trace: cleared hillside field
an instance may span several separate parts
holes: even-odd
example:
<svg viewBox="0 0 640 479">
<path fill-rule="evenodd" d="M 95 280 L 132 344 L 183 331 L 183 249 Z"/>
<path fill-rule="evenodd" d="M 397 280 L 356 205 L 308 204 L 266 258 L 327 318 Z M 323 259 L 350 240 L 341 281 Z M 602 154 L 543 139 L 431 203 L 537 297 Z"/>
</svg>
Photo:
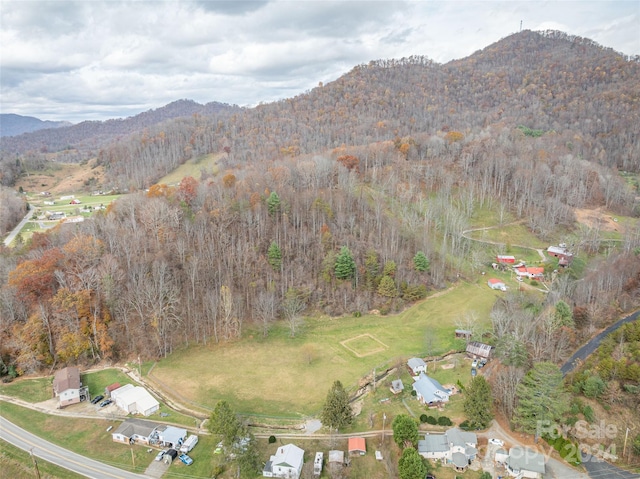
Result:
<svg viewBox="0 0 640 479">
<path fill-rule="evenodd" d="M 177 185 L 184 178 L 190 176 L 199 180 L 201 179 L 203 172 L 210 175 L 214 175 L 218 173 L 217 161 L 225 154 L 210 154 L 194 159 L 188 160 L 173 171 L 159 180 L 158 180 L 157 184 Z"/>
<path fill-rule="evenodd" d="M 289 330 L 280 322 L 276 323 L 266 339 L 257 331 L 236 342 L 192 347 L 176 352 L 159 362 L 152 372 L 152 377 L 159 379 L 175 395 L 207 409 L 212 409 L 219 400 L 227 400 L 239 414 L 300 418 L 318 414 L 333 382 L 339 379 L 350 392 L 355 390 L 360 379 L 370 373 L 375 368 L 382 369 L 414 356 L 425 356 L 429 351 L 433 354 L 441 354 L 453 350 L 464 349 L 464 341 L 454 338 L 455 321 L 468 313 L 474 313 L 480 325 L 489 326 L 488 314 L 498 294 L 486 287 L 482 278 L 476 283 L 461 283 L 444 293 L 427 299 L 398 315 L 328 318 L 307 318 L 301 331 L 293 338 L 289 337 Z"/>
</svg>

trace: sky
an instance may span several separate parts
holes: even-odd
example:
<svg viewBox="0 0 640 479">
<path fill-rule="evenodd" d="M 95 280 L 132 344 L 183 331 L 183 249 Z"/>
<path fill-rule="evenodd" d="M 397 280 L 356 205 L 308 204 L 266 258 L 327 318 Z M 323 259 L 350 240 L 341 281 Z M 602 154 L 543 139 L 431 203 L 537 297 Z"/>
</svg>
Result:
<svg viewBox="0 0 640 479">
<path fill-rule="evenodd" d="M 446 0 L 397 1 L 241 0 L 231 1 L 187 0 L 181 1 L 103 0 L 0 0 L 0 112 L 74 122 L 129 117 L 150 109 L 158 108 L 178 99 L 190 99 L 199 103 L 220 102 L 249 107 L 295 96 L 336 79 L 356 66 L 373 60 L 423 55 L 441 64 L 464 57 L 520 30 L 556 30 L 590 39 L 627 55 L 640 55 L 640 0 L 574 1 L 476 1 Z"/>
</svg>

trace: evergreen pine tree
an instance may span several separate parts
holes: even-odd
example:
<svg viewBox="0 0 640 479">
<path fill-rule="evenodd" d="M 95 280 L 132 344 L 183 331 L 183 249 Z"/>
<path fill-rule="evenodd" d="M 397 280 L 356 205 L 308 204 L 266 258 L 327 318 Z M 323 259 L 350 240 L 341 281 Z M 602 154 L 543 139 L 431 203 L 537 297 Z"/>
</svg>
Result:
<svg viewBox="0 0 640 479">
<path fill-rule="evenodd" d="M 418 251 L 413 259 L 414 267 L 416 271 L 423 272 L 428 271 L 430 264 L 429 260 L 426 256 L 422 251 Z"/>
<path fill-rule="evenodd" d="M 335 429 L 337 430 L 351 424 L 353 420 L 353 413 L 349 401 L 348 395 L 340 381 L 336 380 L 328 393 L 321 415 L 321 422 L 332 430 Z"/>
<path fill-rule="evenodd" d="M 415 448 L 411 447 L 407 447 L 403 451 L 398 463 L 398 472 L 400 479 L 423 479 L 427 473 L 427 469 L 421 457 Z"/>
<path fill-rule="evenodd" d="M 562 372 L 558 366 L 547 361 L 535 364 L 518 385 L 516 391 L 518 402 L 513 421 L 524 431 L 528 433 L 533 433 L 537 431 L 539 425 L 548 425 L 559 419 L 562 414 L 568 409 L 568 399 L 564 389 Z"/>
<path fill-rule="evenodd" d="M 271 266 L 275 271 L 279 271 L 281 267 L 282 263 L 282 254 L 280 249 L 276 242 L 272 241 L 270 245 L 267 253 L 268 261 Z"/>
<path fill-rule="evenodd" d="M 465 414 L 473 426 L 483 429 L 488 426 L 489 422 L 493 419 L 492 408 L 493 410 L 493 404 L 490 385 L 483 376 L 476 376 L 466 388 L 464 402 L 463 406 Z"/>
<path fill-rule="evenodd" d="M 335 266 L 335 275 L 337 279 L 345 280 L 355 278 L 356 266 L 353 256 L 351 252 L 347 246 L 343 246 L 340 251 L 336 259 Z"/>
<path fill-rule="evenodd" d="M 279 197 L 275 191 L 272 191 L 267 199 L 267 203 L 268 211 L 270 215 L 274 215 L 279 212 L 280 208 L 281 202 Z"/>
<path fill-rule="evenodd" d="M 398 291 L 394 281 L 392 277 L 386 275 L 382 277 L 378 286 L 377 293 L 382 296 L 392 298 L 397 297 Z"/>
</svg>

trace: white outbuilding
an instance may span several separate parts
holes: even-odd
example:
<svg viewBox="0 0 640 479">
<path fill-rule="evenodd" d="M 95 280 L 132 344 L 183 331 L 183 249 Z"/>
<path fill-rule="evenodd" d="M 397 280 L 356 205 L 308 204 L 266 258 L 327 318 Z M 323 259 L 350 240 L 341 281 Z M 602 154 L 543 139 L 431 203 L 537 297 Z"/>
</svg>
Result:
<svg viewBox="0 0 640 479">
<path fill-rule="evenodd" d="M 159 403 L 147 390 L 140 386 L 134 386 L 131 384 L 127 384 L 111 392 L 111 398 L 119 408 L 128 413 L 133 414 L 140 414 L 146 416 L 150 415 L 159 410 Z"/>
</svg>

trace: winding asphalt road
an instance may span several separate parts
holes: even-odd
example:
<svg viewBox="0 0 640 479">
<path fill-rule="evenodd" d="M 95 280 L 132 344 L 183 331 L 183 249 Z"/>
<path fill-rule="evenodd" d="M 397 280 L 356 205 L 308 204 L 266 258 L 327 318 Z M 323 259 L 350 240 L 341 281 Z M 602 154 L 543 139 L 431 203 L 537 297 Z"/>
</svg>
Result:
<svg viewBox="0 0 640 479">
<path fill-rule="evenodd" d="M 610 326 L 593 338 L 574 353 L 565 363 L 561 368 L 563 375 L 564 376 L 573 370 L 579 363 L 583 361 L 591 354 L 595 351 L 605 337 L 623 325 L 636 320 L 640 314 L 640 310 L 628 316 L 627 316 Z"/>
<path fill-rule="evenodd" d="M 0 439 L 28 452 L 31 451 L 34 456 L 87 477 L 98 479 L 143 479 L 149 476 L 132 473 L 85 457 L 51 443 L 34 435 L 15 425 L 3 417 L 0 417 Z"/>
</svg>

